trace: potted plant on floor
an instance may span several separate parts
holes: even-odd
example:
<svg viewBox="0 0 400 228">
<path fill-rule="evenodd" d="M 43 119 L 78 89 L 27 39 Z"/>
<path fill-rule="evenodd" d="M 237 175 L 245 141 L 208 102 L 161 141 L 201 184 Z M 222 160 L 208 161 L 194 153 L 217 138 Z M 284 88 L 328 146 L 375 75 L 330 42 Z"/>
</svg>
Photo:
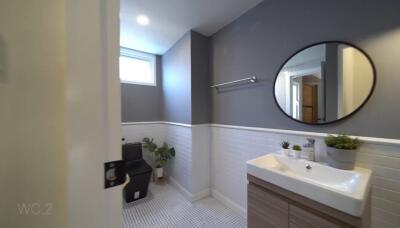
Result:
<svg viewBox="0 0 400 228">
<path fill-rule="evenodd" d="M 175 151 L 174 147 L 170 148 L 168 144 L 164 142 L 162 146 L 160 147 L 159 147 L 154 143 L 154 139 L 151 139 L 147 137 L 143 139 L 143 143 L 144 143 L 143 147 L 149 151 L 149 152 L 154 153 L 155 159 L 155 175 L 157 178 L 161 178 L 165 175 L 162 174 L 164 173 L 163 170 L 165 164 L 171 159 L 175 156 Z"/>
<path fill-rule="evenodd" d="M 297 159 L 300 158 L 301 151 L 302 149 L 300 145 L 293 145 L 292 149 L 293 153 L 293 157 Z"/>
<path fill-rule="evenodd" d="M 327 146 L 327 161 L 330 166 L 336 168 L 341 169 L 350 170 L 354 169 L 355 159 L 357 150 L 361 143 L 357 138 L 351 138 L 346 135 L 341 134 L 339 135 L 329 135 L 325 138 L 325 142 Z"/>
<path fill-rule="evenodd" d="M 287 156 L 289 156 L 290 148 L 289 150 L 290 144 L 288 141 L 284 141 L 281 143 L 282 151 L 282 155 Z"/>
</svg>

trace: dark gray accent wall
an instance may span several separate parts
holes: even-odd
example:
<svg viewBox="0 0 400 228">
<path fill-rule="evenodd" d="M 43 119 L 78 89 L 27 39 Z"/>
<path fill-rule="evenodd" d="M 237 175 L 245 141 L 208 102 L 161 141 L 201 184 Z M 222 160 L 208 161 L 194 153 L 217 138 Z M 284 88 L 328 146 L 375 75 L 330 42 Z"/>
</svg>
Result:
<svg viewBox="0 0 400 228">
<path fill-rule="evenodd" d="M 156 64 L 157 70 L 157 87 L 129 84 L 121 84 L 122 112 L 122 122 L 129 122 L 154 121 L 159 121 L 163 120 L 173 122 L 192 124 L 211 123 L 211 90 L 209 86 L 211 82 L 210 71 L 210 47 L 209 38 L 193 31 L 189 31 L 161 57 L 158 56 Z"/>
<path fill-rule="evenodd" d="M 163 115 L 165 121 L 191 124 L 191 45 L 191 33 L 188 32 L 171 48 L 162 56 L 162 65 L 163 107 Z"/>
<path fill-rule="evenodd" d="M 121 83 L 121 115 L 122 122 L 130 122 L 153 121 L 158 121 L 162 120 L 162 92 L 161 61 L 161 57 L 157 55 L 156 60 L 156 86 L 151 86 L 131 84 L 127 84 Z"/>
<path fill-rule="evenodd" d="M 191 74 L 191 82 L 192 86 L 191 90 L 192 106 L 192 124 L 196 124 L 211 123 L 211 79 L 209 70 L 210 58 L 209 38 L 202 35 L 196 32 L 191 31 L 191 68 L 192 66 Z"/>
<path fill-rule="evenodd" d="M 225 27 L 212 37 L 212 81 L 216 83 L 239 79 L 251 75 L 255 75 L 260 78 L 260 82 L 254 85 L 236 88 L 228 91 L 218 93 L 214 90 L 212 95 L 213 107 L 212 119 L 214 123 L 248 126 L 321 132 L 342 133 L 366 136 L 392 138 L 400 139 L 400 121 L 398 120 L 400 109 L 398 102 L 400 83 L 400 63 L 400 18 L 399 13 L 400 1 L 366 1 L 362 0 L 342 1 L 329 1 L 307 0 L 298 1 L 284 0 L 266 0 L 229 25 Z M 288 118 L 280 112 L 273 98 L 273 83 L 277 72 L 282 64 L 291 54 L 309 44 L 327 40 L 338 40 L 350 42 L 360 47 L 369 54 L 376 67 L 377 73 L 377 82 L 375 91 L 367 104 L 357 113 L 349 118 L 333 124 L 321 126 L 314 126 L 298 123 Z"/>
<path fill-rule="evenodd" d="M 324 77 L 325 81 L 326 105 L 326 122 L 337 120 L 338 114 L 338 44 L 331 43 L 326 45 L 326 58 L 325 73 Z"/>
</svg>

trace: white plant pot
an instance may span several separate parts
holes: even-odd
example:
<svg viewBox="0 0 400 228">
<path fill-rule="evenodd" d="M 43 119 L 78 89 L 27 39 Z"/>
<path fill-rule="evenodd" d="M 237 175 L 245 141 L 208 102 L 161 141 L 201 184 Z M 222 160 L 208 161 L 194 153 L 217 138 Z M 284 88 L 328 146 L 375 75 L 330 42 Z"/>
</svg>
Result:
<svg viewBox="0 0 400 228">
<path fill-rule="evenodd" d="M 295 159 L 299 159 L 301 154 L 301 151 L 293 150 L 292 149 L 293 156 Z"/>
<path fill-rule="evenodd" d="M 159 168 L 155 168 L 155 172 L 156 178 L 162 178 L 163 176 L 163 167 Z"/>
<path fill-rule="evenodd" d="M 348 150 L 338 149 L 330 147 L 327 147 L 327 161 L 330 166 L 335 168 L 347 170 L 351 170 L 354 169 L 355 163 L 356 154 L 356 150 Z"/>
<path fill-rule="evenodd" d="M 288 157 L 290 153 L 290 149 L 286 149 L 282 148 L 281 154 L 284 156 Z"/>
</svg>

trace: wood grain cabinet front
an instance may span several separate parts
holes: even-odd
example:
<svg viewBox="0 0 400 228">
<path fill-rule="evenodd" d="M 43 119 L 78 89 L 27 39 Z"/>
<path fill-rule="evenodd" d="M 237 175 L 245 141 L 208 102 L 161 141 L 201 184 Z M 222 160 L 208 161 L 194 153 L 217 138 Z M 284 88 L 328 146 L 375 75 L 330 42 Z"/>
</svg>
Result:
<svg viewBox="0 0 400 228">
<path fill-rule="evenodd" d="M 249 184 L 248 185 L 248 201 L 247 216 L 248 228 L 364 228 L 369 227 L 369 214 L 367 209 L 362 217 L 356 217 L 349 215 L 337 210 L 279 187 L 267 182 L 261 180 L 255 177 L 248 175 Z"/>
<path fill-rule="evenodd" d="M 289 216 L 290 228 L 335 228 L 352 227 L 345 224 L 343 224 L 338 221 L 330 220 L 326 218 L 323 216 L 314 214 L 306 210 L 299 207 L 293 206 L 295 205 L 290 205 L 289 208 Z"/>
<path fill-rule="evenodd" d="M 280 227 L 285 228 L 289 227 L 288 223 L 289 211 L 289 204 L 285 201 L 271 193 L 264 190 L 260 188 L 255 185 L 250 183 L 248 186 L 248 227 L 257 228 L 269 228 Z"/>
</svg>

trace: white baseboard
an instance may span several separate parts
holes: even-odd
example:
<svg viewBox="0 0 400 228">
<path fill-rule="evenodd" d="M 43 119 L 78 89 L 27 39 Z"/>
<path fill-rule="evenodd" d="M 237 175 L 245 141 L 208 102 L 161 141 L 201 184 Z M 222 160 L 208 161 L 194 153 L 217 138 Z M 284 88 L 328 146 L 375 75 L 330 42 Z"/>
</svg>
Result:
<svg viewBox="0 0 400 228">
<path fill-rule="evenodd" d="M 179 190 L 185 197 L 186 198 L 191 201 L 192 195 L 188 190 L 177 182 L 173 177 L 169 176 L 169 180 L 171 184 Z"/>
<path fill-rule="evenodd" d="M 208 187 L 208 189 L 206 189 L 194 194 L 193 196 L 192 194 L 192 202 L 205 198 L 211 195 L 211 191 Z"/>
<path fill-rule="evenodd" d="M 245 218 L 247 218 L 247 210 L 231 200 L 222 194 L 218 191 L 214 189 L 212 189 L 212 196 L 223 204 L 237 213 L 241 216 Z"/>
<path fill-rule="evenodd" d="M 190 193 L 187 189 L 178 183 L 174 178 L 170 176 L 169 179 L 171 184 L 179 190 L 190 202 L 194 202 L 198 200 L 202 199 L 210 195 L 210 189 L 206 189 L 194 194 Z"/>
</svg>

